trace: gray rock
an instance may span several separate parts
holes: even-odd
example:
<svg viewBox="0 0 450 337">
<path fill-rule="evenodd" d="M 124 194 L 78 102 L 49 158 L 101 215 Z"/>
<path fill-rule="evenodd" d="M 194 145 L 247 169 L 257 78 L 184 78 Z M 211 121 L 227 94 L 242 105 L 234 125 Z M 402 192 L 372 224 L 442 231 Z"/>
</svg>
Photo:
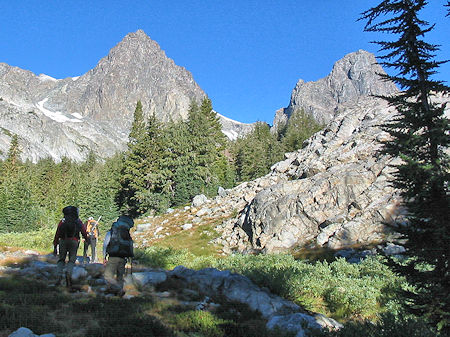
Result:
<svg viewBox="0 0 450 337">
<path fill-rule="evenodd" d="M 180 227 L 184 230 L 188 230 L 192 228 L 193 226 L 192 224 L 188 223 L 183 225 Z"/>
<path fill-rule="evenodd" d="M 347 55 L 335 63 L 331 73 L 326 77 L 315 82 L 305 82 L 300 79 L 292 93 L 290 102 L 288 107 L 277 111 L 273 124 L 273 130 L 279 129 L 286 124 L 293 112 L 297 110 L 302 110 L 314 117 L 316 121 L 327 124 L 335 117 L 337 105 L 351 101 L 357 101 L 359 97 L 373 95 L 387 95 L 394 94 L 399 91 L 392 82 L 383 81 L 378 74 L 385 73 L 381 66 L 377 63 L 374 55 L 364 50 L 360 50 Z"/>
<path fill-rule="evenodd" d="M 402 254 L 407 250 L 402 246 L 391 243 L 387 243 L 385 247 L 381 247 L 381 249 L 383 252 L 385 254 L 389 256 L 396 255 L 400 255 Z"/>
<path fill-rule="evenodd" d="M 220 186 L 219 185 L 218 191 L 218 195 L 222 197 L 226 196 L 227 194 L 226 190 L 222 187 Z"/>
<path fill-rule="evenodd" d="M 141 287 L 144 287 L 150 285 L 156 285 L 158 284 L 166 281 L 167 277 L 166 273 L 161 271 L 151 271 L 149 272 L 136 272 L 131 275 L 133 283 Z"/>
<path fill-rule="evenodd" d="M 142 224 L 138 224 L 136 227 L 136 231 L 139 232 L 144 232 L 148 230 L 152 227 L 152 224 L 150 223 L 144 223 Z"/>
<path fill-rule="evenodd" d="M 37 335 L 33 333 L 33 331 L 27 328 L 23 327 L 21 327 L 8 336 L 9 337 L 55 337 L 55 335 L 53 334 L 49 334 Z"/>
<path fill-rule="evenodd" d="M 105 267 L 103 264 L 99 263 L 92 263 L 84 266 L 84 268 L 89 276 L 93 278 L 98 278 L 102 276 L 104 272 L 105 268 Z"/>
<path fill-rule="evenodd" d="M 200 195 L 196 195 L 193 199 L 192 204 L 193 207 L 197 207 L 201 206 L 207 202 L 208 200 L 208 199 L 205 195 L 201 194 Z"/>
<path fill-rule="evenodd" d="M 200 209 L 196 214 L 196 216 L 200 217 L 211 214 L 212 211 L 208 208 L 207 207 Z"/>
<path fill-rule="evenodd" d="M 169 272 L 169 276 L 174 276 L 184 279 L 188 282 L 196 285 L 205 293 L 209 296 L 220 294 L 231 301 L 236 301 L 247 304 L 253 310 L 259 311 L 263 317 L 268 318 L 277 313 L 292 313 L 299 311 L 299 307 L 295 304 L 275 295 L 269 293 L 259 288 L 246 277 L 241 275 L 232 273 L 229 271 L 222 271 L 212 268 L 207 268 L 196 271 L 181 266 L 177 266 L 173 271 Z"/>
<path fill-rule="evenodd" d="M 272 329 L 278 327 L 284 330 L 290 331 L 296 333 L 296 337 L 305 337 L 308 329 L 314 329 L 319 330 L 323 327 L 316 322 L 315 318 L 309 315 L 301 313 L 294 313 L 296 314 L 285 315 L 272 317 L 266 324 L 267 328 Z"/>
<path fill-rule="evenodd" d="M 88 275 L 88 273 L 85 268 L 75 266 L 73 269 L 72 274 L 72 280 L 76 282 L 85 279 Z"/>
</svg>

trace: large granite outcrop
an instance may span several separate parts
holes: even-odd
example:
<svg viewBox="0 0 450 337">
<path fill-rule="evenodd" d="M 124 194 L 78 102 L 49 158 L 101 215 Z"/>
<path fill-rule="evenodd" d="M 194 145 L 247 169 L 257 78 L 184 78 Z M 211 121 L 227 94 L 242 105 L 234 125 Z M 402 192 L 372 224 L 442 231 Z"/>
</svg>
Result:
<svg viewBox="0 0 450 337">
<path fill-rule="evenodd" d="M 223 235 L 217 242 L 224 245 L 228 250 L 274 252 L 307 245 L 323 246 L 335 249 L 357 245 L 366 245 L 391 239 L 391 233 L 386 223 L 404 221 L 405 210 L 400 206 L 401 202 L 398 191 L 389 183 L 393 178 L 394 166 L 399 163 L 399 159 L 380 154 L 381 142 L 390 136 L 379 127 L 385 122 L 393 119 L 397 111 L 380 98 L 364 97 L 356 101 L 340 104 L 335 118 L 325 128 L 306 141 L 303 149 L 285 155 L 287 159 L 274 165 L 268 175 L 251 182 L 245 183 L 228 192 L 228 197 L 241 196 L 238 215 L 217 228 Z M 436 102 L 450 102 L 450 96 L 438 96 Z M 449 104 L 446 113 L 450 113 Z"/>
<path fill-rule="evenodd" d="M 175 64 L 165 53 L 156 42 L 150 39 L 142 30 L 129 34 L 110 51 L 108 55 L 100 60 L 96 67 L 82 76 L 63 79 L 55 79 L 45 75 L 36 76 L 32 72 L 0 63 L 0 158 L 4 158 L 8 150 L 12 135 L 17 133 L 22 151 L 22 158 L 35 162 L 40 158 L 50 157 L 58 161 L 64 156 L 76 160 L 82 160 L 92 151 L 101 157 L 105 158 L 125 149 L 128 135 L 137 101 L 141 100 L 146 115 L 154 114 L 160 121 L 187 119 L 189 106 L 192 100 L 200 102 L 206 95 L 186 69 Z M 224 133 L 233 137 L 241 136 L 252 129 L 252 125 L 240 123 L 218 115 L 222 122 Z"/>
<path fill-rule="evenodd" d="M 291 95 L 291 99 L 287 108 L 279 109 L 276 113 L 273 124 L 273 130 L 277 130 L 285 125 L 293 112 L 302 109 L 320 123 L 326 124 L 332 120 L 337 112 L 337 108 L 339 104 L 356 100 L 360 97 L 372 95 L 388 95 L 395 94 L 398 90 L 392 81 L 383 81 L 378 74 L 385 74 L 384 70 L 377 62 L 374 55 L 364 50 L 359 51 L 348 54 L 334 64 L 332 71 L 327 77 L 314 82 L 305 82 L 300 79 L 297 83 Z"/>
</svg>

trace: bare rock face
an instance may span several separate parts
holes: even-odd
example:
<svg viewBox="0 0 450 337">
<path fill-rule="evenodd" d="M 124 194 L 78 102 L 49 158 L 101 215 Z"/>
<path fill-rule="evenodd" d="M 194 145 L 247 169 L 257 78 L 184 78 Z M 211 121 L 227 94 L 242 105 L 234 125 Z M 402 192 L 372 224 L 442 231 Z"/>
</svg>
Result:
<svg viewBox="0 0 450 337">
<path fill-rule="evenodd" d="M 175 120 L 186 118 L 189 106 L 191 100 L 199 101 L 206 95 L 195 82 L 191 74 L 185 69 L 176 65 L 173 60 L 168 58 L 156 42 L 150 39 L 141 29 L 134 33 L 130 33 L 103 58 L 99 62 L 96 67 L 74 81 L 66 88 L 62 86 L 49 95 L 48 105 L 56 108 L 63 107 L 70 113 L 79 113 L 83 116 L 99 121 L 119 121 L 125 124 L 129 123 L 138 100 L 142 102 L 145 113 L 153 114 L 162 121 Z"/>
<path fill-rule="evenodd" d="M 18 134 L 22 152 L 22 158 L 35 162 L 40 158 L 50 157 L 58 161 L 64 156 L 77 160 L 83 160 L 91 150 L 101 157 L 105 158 L 125 149 L 128 135 L 137 101 L 141 100 L 146 115 L 154 114 L 160 121 L 187 119 L 189 106 L 192 100 L 200 102 L 206 95 L 187 70 L 175 64 L 164 52 L 155 41 L 151 40 L 142 30 L 129 34 L 109 52 L 107 56 L 100 60 L 96 67 L 82 76 L 58 80 L 45 75 L 37 76 L 31 72 L 0 63 L 0 159 L 5 157 L 13 134 Z M 251 125 L 236 122 L 221 116 L 224 123 L 224 133 L 241 136 L 252 129 Z"/>
<path fill-rule="evenodd" d="M 398 191 L 393 188 L 389 182 L 393 177 L 394 165 L 399 163 L 399 159 L 378 154 L 382 142 L 390 136 L 380 128 L 381 124 L 392 119 L 397 112 L 381 99 L 366 97 L 357 101 L 340 104 L 336 115 L 326 128 L 306 141 L 303 149 L 285 155 L 287 159 L 274 165 L 270 174 L 254 181 L 240 185 L 227 194 L 242 197 L 238 216 L 227 221 L 217 228 L 226 240 L 218 239 L 219 243 L 225 245 L 227 250 L 274 252 L 286 250 L 290 248 L 308 245 L 323 246 L 335 249 L 357 245 L 364 245 L 387 240 L 391 234 L 384 223 L 404 221 L 405 210 L 400 207 L 401 200 Z"/>
<path fill-rule="evenodd" d="M 290 103 L 288 107 L 277 111 L 273 123 L 275 131 L 284 125 L 295 110 L 302 109 L 320 123 L 326 124 L 332 120 L 336 113 L 337 106 L 341 103 L 357 100 L 359 97 L 373 95 L 386 95 L 395 94 L 398 90 L 392 82 L 388 82 L 381 80 L 379 74 L 385 74 L 384 70 L 377 62 L 374 55 L 364 50 L 360 50 L 349 54 L 335 63 L 331 73 L 326 77 L 315 82 L 306 82 L 299 80 L 292 93 Z"/>
</svg>

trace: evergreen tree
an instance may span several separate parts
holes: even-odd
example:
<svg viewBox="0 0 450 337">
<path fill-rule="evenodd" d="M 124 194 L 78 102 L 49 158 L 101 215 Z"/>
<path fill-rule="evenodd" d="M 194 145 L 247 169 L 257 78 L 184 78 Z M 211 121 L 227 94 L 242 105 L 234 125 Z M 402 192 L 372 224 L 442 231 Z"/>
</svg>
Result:
<svg viewBox="0 0 450 337">
<path fill-rule="evenodd" d="M 97 163 L 93 166 L 89 160 L 83 165 L 91 168 L 85 171 L 84 181 L 82 185 L 82 191 L 79 197 L 80 214 L 83 220 L 91 216 L 95 218 L 102 216 L 102 222 L 112 222 L 119 214 L 119 210 L 115 201 L 115 197 L 120 185 L 119 181 L 122 162 L 122 156 L 118 155 L 107 159 L 105 163 Z"/>
<path fill-rule="evenodd" d="M 222 133 L 222 127 L 216 112 L 212 108 L 211 99 L 205 98 L 199 108 L 195 103 L 191 104 L 187 126 L 190 137 L 190 149 L 191 163 L 193 170 L 190 169 L 184 172 L 188 174 L 193 173 L 192 182 L 194 183 L 192 196 L 200 192 L 212 195 L 216 194 L 217 188 L 221 185 L 230 183 L 222 180 L 230 176 L 224 173 L 229 164 L 225 157 L 226 136 Z M 202 189 L 199 192 L 198 188 Z"/>
<path fill-rule="evenodd" d="M 162 162 L 162 171 L 165 172 L 167 186 L 166 189 L 170 196 L 171 203 L 175 205 L 182 205 L 190 201 L 191 197 L 201 192 L 203 184 L 202 180 L 196 173 L 196 165 L 193 159 L 195 155 L 193 151 L 192 136 L 189 131 L 187 122 L 180 121 L 176 123 L 170 122 L 165 130 L 166 153 Z M 191 104 L 191 109 L 195 108 L 195 104 Z"/>
<path fill-rule="evenodd" d="M 283 159 L 284 151 L 280 142 L 278 142 L 275 135 L 271 134 L 269 126 L 263 122 L 257 122 L 254 130 L 243 138 L 237 140 L 232 151 L 235 159 L 236 174 L 239 181 L 248 181 L 262 176 L 268 173 L 273 164 Z"/>
<path fill-rule="evenodd" d="M 146 141 L 145 124 L 141 102 L 138 100 L 134 113 L 134 118 L 129 136 L 128 145 L 128 150 L 125 156 L 121 180 L 121 187 L 118 198 L 118 202 L 122 212 L 130 210 L 131 214 L 135 215 L 139 207 L 139 200 L 136 199 L 136 192 L 145 186 L 145 178 L 144 180 L 146 162 L 145 153 Z"/>
<path fill-rule="evenodd" d="M 283 145 L 286 152 L 290 152 L 295 151 L 302 148 L 303 142 L 310 137 L 315 133 L 321 130 L 323 126 L 316 122 L 313 117 L 305 113 L 304 110 L 297 110 L 292 113 L 289 119 L 282 135 L 281 136 L 281 141 Z"/>
<path fill-rule="evenodd" d="M 162 130 L 162 125 L 157 121 L 155 116 L 151 116 L 146 122 L 142 110 L 142 105 L 139 100 L 135 109 L 134 118 L 129 137 L 128 150 L 126 154 L 122 171 L 121 186 L 118 201 L 122 211 L 126 211 L 133 216 L 137 216 L 143 214 L 152 209 L 159 210 L 167 205 L 166 196 L 162 194 L 164 183 L 164 176 L 161 174 L 160 165 L 164 150 Z"/>
<path fill-rule="evenodd" d="M 34 229 L 39 217 L 39 208 L 35 198 L 33 198 L 31 182 L 28 175 L 28 171 L 24 169 L 24 165 L 20 160 L 20 150 L 17 135 L 13 135 L 7 157 L 2 167 L 2 178 L 0 182 L 0 231 L 22 232 L 27 230 Z"/>
<path fill-rule="evenodd" d="M 432 98 L 439 93 L 450 90 L 442 82 L 433 79 L 441 62 L 433 60 L 440 47 L 425 42 L 422 38 L 434 28 L 419 17 L 419 13 L 428 3 L 424 0 L 384 0 L 379 5 L 364 12 L 361 18 L 367 21 L 365 30 L 389 33 L 398 36 L 398 40 L 385 42 L 376 42 L 381 46 L 383 65 L 396 69 L 398 74 L 383 76 L 395 82 L 403 90 L 400 94 L 390 97 L 384 97 L 391 105 L 397 108 L 400 116 L 384 127 L 393 138 L 384 144 L 384 152 L 399 157 L 404 161 L 397 168 L 394 185 L 401 190 L 403 199 L 408 211 L 409 224 L 405 227 L 400 226 L 396 229 L 408 239 L 406 244 L 408 260 L 397 269 L 417 286 L 417 291 L 409 294 L 412 300 L 410 307 L 414 312 L 425 315 L 444 332 L 450 332 L 450 264 L 449 260 L 450 248 L 450 194 L 448 188 L 450 177 L 449 157 L 445 150 L 449 148 L 450 132 L 449 121 L 444 114 L 445 104 L 435 104 Z"/>
</svg>

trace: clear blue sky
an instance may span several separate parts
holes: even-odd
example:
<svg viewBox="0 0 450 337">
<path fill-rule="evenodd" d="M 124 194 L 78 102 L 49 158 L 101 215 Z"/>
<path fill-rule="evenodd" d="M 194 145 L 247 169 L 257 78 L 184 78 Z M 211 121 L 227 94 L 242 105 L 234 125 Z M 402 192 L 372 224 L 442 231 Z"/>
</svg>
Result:
<svg viewBox="0 0 450 337">
<path fill-rule="evenodd" d="M 142 29 L 165 50 L 167 56 L 190 71 L 196 81 L 212 100 L 214 109 L 228 117 L 243 122 L 265 121 L 271 124 L 276 110 L 288 105 L 291 92 L 298 79 L 314 81 L 324 77 L 331 71 L 333 63 L 352 51 L 364 49 L 377 54 L 378 46 L 368 43 L 378 37 L 374 34 L 363 32 L 363 22 L 356 22 L 361 12 L 378 4 L 379 0 L 158 0 L 91 0 L 0 0 L 0 62 L 32 71 L 37 75 L 43 73 L 56 78 L 79 76 L 93 68 L 127 33 Z M 438 60 L 450 59 L 450 18 L 445 18 L 444 0 L 430 0 L 429 8 L 422 18 L 438 25 L 433 33 L 426 41 L 442 45 Z M 450 81 L 450 63 L 441 68 L 439 80 Z"/>
</svg>

